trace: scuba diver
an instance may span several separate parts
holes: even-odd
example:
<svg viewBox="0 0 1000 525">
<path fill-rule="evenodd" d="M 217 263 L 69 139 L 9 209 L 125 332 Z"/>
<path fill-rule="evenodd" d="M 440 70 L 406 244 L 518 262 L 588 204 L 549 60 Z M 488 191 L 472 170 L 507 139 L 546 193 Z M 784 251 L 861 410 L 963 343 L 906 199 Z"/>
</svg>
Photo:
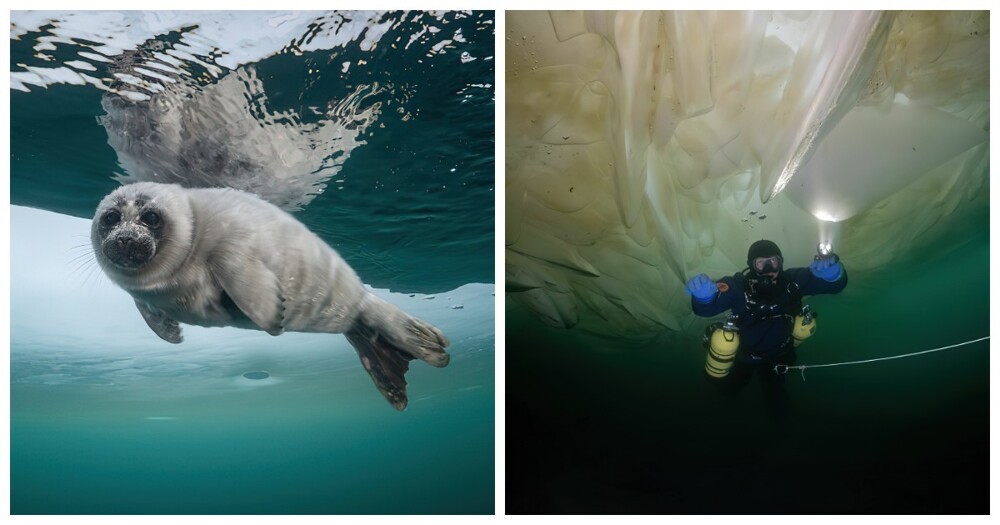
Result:
<svg viewBox="0 0 1000 525">
<path fill-rule="evenodd" d="M 692 297 L 692 309 L 697 316 L 711 317 L 731 309 L 731 314 L 724 327 L 721 322 L 710 326 L 705 338 L 730 346 L 719 354 L 713 347 L 706 370 L 726 394 L 734 394 L 743 389 L 755 371 L 759 375 L 768 407 L 782 416 L 788 402 L 783 386 L 784 375 L 775 371 L 775 365 L 792 365 L 795 360 L 795 345 L 816 329 L 813 323 L 805 335 L 793 335 L 793 329 L 812 323 L 814 314 L 803 308 L 802 297 L 808 295 L 840 293 L 847 285 L 847 274 L 837 256 L 829 252 L 829 245 L 820 245 L 820 253 L 808 268 L 783 268 L 782 252 L 774 242 L 767 240 L 753 242 L 748 251 L 746 270 L 713 282 L 706 274 L 698 274 L 688 281 L 685 288 Z"/>
</svg>

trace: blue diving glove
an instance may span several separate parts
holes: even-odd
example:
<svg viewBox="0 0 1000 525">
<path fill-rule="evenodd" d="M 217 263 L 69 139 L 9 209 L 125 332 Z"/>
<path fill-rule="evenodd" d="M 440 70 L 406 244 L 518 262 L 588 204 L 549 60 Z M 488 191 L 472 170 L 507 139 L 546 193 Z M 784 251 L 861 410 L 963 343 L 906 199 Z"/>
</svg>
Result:
<svg viewBox="0 0 1000 525">
<path fill-rule="evenodd" d="M 813 275 L 828 282 L 838 281 L 841 276 L 843 268 L 836 255 L 830 255 L 829 257 L 816 259 L 810 264 L 810 270 Z"/>
<path fill-rule="evenodd" d="M 716 283 L 709 278 L 706 274 L 702 273 L 695 276 L 688 281 L 685 287 L 687 293 L 693 296 L 697 302 L 704 304 L 710 303 L 714 301 L 718 290 Z"/>
</svg>

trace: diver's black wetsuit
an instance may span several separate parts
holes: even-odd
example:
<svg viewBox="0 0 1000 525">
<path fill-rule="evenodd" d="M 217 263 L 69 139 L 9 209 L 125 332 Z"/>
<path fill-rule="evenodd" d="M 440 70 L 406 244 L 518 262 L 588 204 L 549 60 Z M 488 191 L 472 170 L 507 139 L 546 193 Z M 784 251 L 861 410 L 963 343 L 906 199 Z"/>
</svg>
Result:
<svg viewBox="0 0 1000 525">
<path fill-rule="evenodd" d="M 692 307 L 695 314 L 705 317 L 711 317 L 730 309 L 737 316 L 736 324 L 739 329 L 740 344 L 732 367 L 727 377 L 720 382 L 720 388 L 729 393 L 735 393 L 743 388 L 756 369 L 760 376 L 767 397 L 784 396 L 781 386 L 784 376 L 775 373 L 773 369 L 776 364 L 790 365 L 796 360 L 792 337 L 794 318 L 801 310 L 803 295 L 834 294 L 844 289 L 847 283 L 847 273 L 844 269 L 837 280 L 829 282 L 814 276 L 808 268 L 792 268 L 780 272 L 772 294 L 753 294 L 753 280 L 748 271 L 741 272 L 716 282 L 724 284 L 712 302 L 700 303 L 692 296 Z"/>
</svg>

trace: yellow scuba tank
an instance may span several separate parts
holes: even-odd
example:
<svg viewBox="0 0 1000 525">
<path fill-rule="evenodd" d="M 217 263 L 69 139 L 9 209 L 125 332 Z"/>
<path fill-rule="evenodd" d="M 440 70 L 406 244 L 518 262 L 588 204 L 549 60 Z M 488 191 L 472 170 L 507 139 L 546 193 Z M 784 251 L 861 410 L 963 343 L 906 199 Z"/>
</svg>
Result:
<svg viewBox="0 0 1000 525">
<path fill-rule="evenodd" d="M 714 378 L 722 378 L 727 376 L 735 358 L 735 354 L 739 346 L 739 333 L 731 317 L 725 324 L 715 323 L 709 326 L 705 337 L 708 350 L 705 366 L 705 373 Z"/>
<path fill-rule="evenodd" d="M 814 334 L 816 330 L 816 320 L 817 314 L 812 311 L 810 307 L 807 305 L 802 308 L 800 313 L 794 319 L 793 331 L 792 335 L 794 340 L 793 343 L 796 348 L 804 341 Z"/>
</svg>

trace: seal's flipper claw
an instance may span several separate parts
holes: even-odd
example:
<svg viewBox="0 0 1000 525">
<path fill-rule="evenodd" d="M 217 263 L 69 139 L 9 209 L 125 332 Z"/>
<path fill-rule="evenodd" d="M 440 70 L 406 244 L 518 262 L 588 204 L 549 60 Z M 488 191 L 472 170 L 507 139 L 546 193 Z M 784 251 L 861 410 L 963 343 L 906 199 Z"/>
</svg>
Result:
<svg viewBox="0 0 1000 525">
<path fill-rule="evenodd" d="M 392 406 L 401 411 L 406 408 L 408 401 L 406 390 L 405 374 L 408 370 L 411 357 L 390 344 L 377 332 L 362 324 L 358 324 L 345 334 L 348 340 L 355 348 L 365 369 L 373 379 L 375 385 Z"/>
</svg>

